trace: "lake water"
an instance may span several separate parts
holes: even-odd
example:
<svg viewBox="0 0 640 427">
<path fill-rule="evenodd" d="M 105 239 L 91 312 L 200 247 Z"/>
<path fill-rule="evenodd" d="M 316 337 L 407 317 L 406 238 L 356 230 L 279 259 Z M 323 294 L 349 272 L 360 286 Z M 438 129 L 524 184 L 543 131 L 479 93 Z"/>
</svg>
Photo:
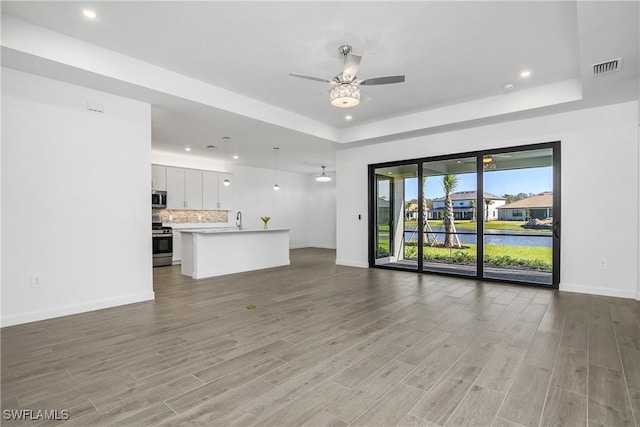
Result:
<svg viewBox="0 0 640 427">
<path fill-rule="evenodd" d="M 540 247 L 552 247 L 552 238 L 551 234 L 536 232 L 535 233 L 529 232 L 508 231 L 500 230 L 485 230 L 485 245 L 529 246 Z M 462 244 L 477 244 L 476 234 L 458 234 L 459 239 Z M 433 228 L 433 233 L 428 233 L 431 239 L 434 235 L 442 243 L 445 235 L 443 227 Z M 405 230 L 405 241 L 413 240 L 417 241 L 418 233 L 413 230 Z M 465 233 L 465 230 L 458 230 L 459 233 Z M 509 236 L 500 235 L 504 233 L 509 233 Z"/>
</svg>

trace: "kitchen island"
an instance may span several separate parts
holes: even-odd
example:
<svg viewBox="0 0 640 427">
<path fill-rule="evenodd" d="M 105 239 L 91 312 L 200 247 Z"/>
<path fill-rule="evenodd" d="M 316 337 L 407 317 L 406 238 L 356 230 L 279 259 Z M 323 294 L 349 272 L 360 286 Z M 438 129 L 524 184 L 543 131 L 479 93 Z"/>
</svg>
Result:
<svg viewBox="0 0 640 427">
<path fill-rule="evenodd" d="M 288 265 L 290 264 L 289 253 L 289 229 L 268 229 L 204 228 L 202 229 L 181 229 L 182 237 L 182 259 L 181 270 L 182 274 L 197 279 Z"/>
</svg>

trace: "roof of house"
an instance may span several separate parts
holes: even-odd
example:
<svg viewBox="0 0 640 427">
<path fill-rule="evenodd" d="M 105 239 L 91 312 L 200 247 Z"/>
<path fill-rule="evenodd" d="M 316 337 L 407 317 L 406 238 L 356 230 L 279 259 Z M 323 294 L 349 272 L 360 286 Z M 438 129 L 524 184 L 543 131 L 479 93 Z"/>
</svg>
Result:
<svg viewBox="0 0 640 427">
<path fill-rule="evenodd" d="M 476 200 L 477 196 L 477 191 L 461 191 L 457 192 L 451 194 L 452 201 L 467 200 Z M 492 193 L 484 192 L 483 195 L 484 199 L 497 200 L 506 200 L 504 197 L 493 194 Z M 432 201 L 445 201 L 445 196 L 434 199 Z"/>
<path fill-rule="evenodd" d="M 545 192 L 540 194 L 516 201 L 515 202 L 498 207 L 497 209 L 514 209 L 521 208 L 519 209 L 534 208 L 552 208 L 553 204 L 553 196 L 552 192 Z"/>
</svg>

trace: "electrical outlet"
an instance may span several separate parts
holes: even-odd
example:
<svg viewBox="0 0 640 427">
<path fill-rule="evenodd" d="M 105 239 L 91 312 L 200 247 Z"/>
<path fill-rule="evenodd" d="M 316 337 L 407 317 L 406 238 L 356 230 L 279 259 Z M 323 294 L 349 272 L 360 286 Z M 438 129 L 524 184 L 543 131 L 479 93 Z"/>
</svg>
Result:
<svg viewBox="0 0 640 427">
<path fill-rule="evenodd" d="M 40 288 L 42 284 L 42 279 L 40 275 L 32 275 L 31 278 L 31 287 L 34 288 Z"/>
<path fill-rule="evenodd" d="M 605 270 L 607 268 L 606 261 L 602 260 L 600 262 L 600 269 Z"/>
<path fill-rule="evenodd" d="M 202 220 L 202 216 L 203 215 L 199 214 L 197 216 L 198 221 L 201 221 Z"/>
<path fill-rule="evenodd" d="M 173 215 L 169 215 L 169 221 L 173 221 Z"/>
</svg>

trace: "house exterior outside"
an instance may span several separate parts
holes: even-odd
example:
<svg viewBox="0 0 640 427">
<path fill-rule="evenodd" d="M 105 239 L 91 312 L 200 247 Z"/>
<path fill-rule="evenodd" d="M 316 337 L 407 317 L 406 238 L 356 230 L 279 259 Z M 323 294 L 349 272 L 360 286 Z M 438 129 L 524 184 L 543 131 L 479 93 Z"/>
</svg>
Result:
<svg viewBox="0 0 640 427">
<path fill-rule="evenodd" d="M 477 191 L 461 191 L 450 194 L 452 201 L 455 220 L 472 220 L 474 213 L 474 208 L 471 203 L 477 199 Z M 483 195 L 485 200 L 490 200 L 491 202 L 488 207 L 488 219 L 485 210 L 487 205 L 480 207 L 476 207 L 476 216 L 484 214 L 484 218 L 490 220 L 498 220 L 498 207 L 505 205 L 506 201 L 504 197 L 485 192 Z M 429 210 L 427 218 L 430 220 L 436 220 L 441 218 L 444 213 L 445 205 L 445 197 L 441 197 L 433 200 L 433 208 Z"/>
<path fill-rule="evenodd" d="M 553 217 L 553 196 L 552 192 L 544 192 L 503 206 L 498 207 L 498 217 L 500 220 L 515 221 L 525 221 L 533 218 L 542 219 Z"/>
<path fill-rule="evenodd" d="M 418 218 L 418 203 L 410 202 L 412 203 L 408 203 L 405 207 L 405 219 L 408 220 L 417 220 Z"/>
</svg>

